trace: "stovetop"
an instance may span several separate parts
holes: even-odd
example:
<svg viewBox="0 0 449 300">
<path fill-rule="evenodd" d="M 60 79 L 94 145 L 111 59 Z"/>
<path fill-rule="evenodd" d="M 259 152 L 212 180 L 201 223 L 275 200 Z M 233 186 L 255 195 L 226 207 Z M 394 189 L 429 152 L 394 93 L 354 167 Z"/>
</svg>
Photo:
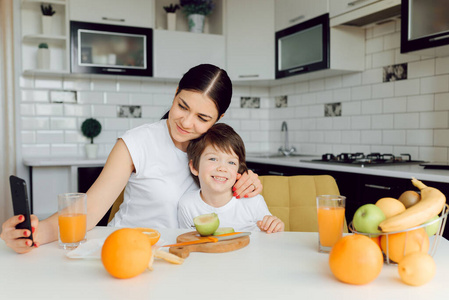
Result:
<svg viewBox="0 0 449 300">
<path fill-rule="evenodd" d="M 329 153 L 323 154 L 321 159 L 308 160 L 307 162 L 321 163 L 330 164 L 341 164 L 365 167 L 370 166 L 389 165 L 418 164 L 423 163 L 426 161 L 416 160 L 412 160 L 411 155 L 409 154 L 400 154 L 399 156 L 395 156 L 392 154 L 370 153 L 365 155 L 366 154 L 358 152 L 356 153 L 343 153 L 336 155 Z"/>
</svg>

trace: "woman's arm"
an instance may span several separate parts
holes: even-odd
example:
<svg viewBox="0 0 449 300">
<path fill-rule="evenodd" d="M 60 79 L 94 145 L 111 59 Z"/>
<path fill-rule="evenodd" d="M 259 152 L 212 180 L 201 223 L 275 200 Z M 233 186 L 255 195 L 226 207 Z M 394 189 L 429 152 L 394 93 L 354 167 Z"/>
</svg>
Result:
<svg viewBox="0 0 449 300">
<path fill-rule="evenodd" d="M 89 230 L 94 227 L 112 205 L 126 185 L 129 178 L 134 169 L 132 159 L 123 140 L 119 139 L 116 143 L 110 154 L 102 171 L 97 179 L 87 192 L 87 229 Z M 18 238 L 30 236 L 27 231 L 15 229 L 15 225 L 20 222 L 17 215 L 4 222 L 3 224 L 1 237 L 10 248 L 19 253 L 29 252 L 31 248 L 26 244 L 28 240 L 23 240 Z M 34 241 L 37 246 L 58 240 L 58 219 L 57 212 L 48 218 L 40 222 L 33 215 L 32 225 L 36 231 L 33 233 Z"/>
</svg>

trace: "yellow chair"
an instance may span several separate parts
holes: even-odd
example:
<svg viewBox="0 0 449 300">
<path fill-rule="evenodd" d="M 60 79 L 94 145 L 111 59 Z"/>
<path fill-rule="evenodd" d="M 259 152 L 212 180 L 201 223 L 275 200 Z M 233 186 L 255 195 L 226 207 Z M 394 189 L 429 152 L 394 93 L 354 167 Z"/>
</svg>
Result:
<svg viewBox="0 0 449 300">
<path fill-rule="evenodd" d="M 113 219 L 116 213 L 119 209 L 124 199 L 124 191 L 126 190 L 123 190 L 112 206 L 111 209 L 108 220 L 108 223 Z"/>
<path fill-rule="evenodd" d="M 259 176 L 263 186 L 262 194 L 271 213 L 281 219 L 285 224 L 285 231 L 318 232 L 316 200 L 316 196 L 325 194 L 332 195 L 339 195 L 339 190 L 335 180 L 332 176 L 327 175 L 307 176 L 300 175 L 296 176 Z M 344 231 L 347 232 L 346 221 Z"/>
</svg>

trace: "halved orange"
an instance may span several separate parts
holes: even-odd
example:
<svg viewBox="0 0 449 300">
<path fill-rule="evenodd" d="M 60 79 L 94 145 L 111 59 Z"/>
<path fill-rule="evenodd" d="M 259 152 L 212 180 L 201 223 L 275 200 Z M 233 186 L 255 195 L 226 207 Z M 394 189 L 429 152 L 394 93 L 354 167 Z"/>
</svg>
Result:
<svg viewBox="0 0 449 300">
<path fill-rule="evenodd" d="M 157 230 L 149 228 L 144 228 L 138 227 L 140 228 L 134 228 L 145 234 L 148 238 L 149 239 L 152 246 L 157 243 L 160 238 L 161 235 L 160 234 Z"/>
</svg>

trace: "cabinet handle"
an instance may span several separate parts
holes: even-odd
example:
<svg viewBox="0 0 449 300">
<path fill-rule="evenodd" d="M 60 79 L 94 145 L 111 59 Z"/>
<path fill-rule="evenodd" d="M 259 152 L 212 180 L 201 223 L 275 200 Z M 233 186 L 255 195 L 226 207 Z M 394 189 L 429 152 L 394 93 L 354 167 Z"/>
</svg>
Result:
<svg viewBox="0 0 449 300">
<path fill-rule="evenodd" d="M 125 19 L 112 18 L 106 17 L 102 17 L 102 20 L 110 21 L 121 22 L 125 22 Z"/>
<path fill-rule="evenodd" d="M 349 2 L 348 1 L 347 6 L 353 6 L 358 4 L 358 3 L 366 1 L 367 0 L 354 0 L 356 1 Z"/>
<path fill-rule="evenodd" d="M 255 75 L 239 75 L 239 78 L 256 78 L 260 76 L 257 74 L 253 74 Z"/>
<path fill-rule="evenodd" d="M 445 35 L 441 36 L 429 39 L 429 41 L 435 41 L 448 38 L 449 36 L 449 35 Z"/>
<path fill-rule="evenodd" d="M 301 71 L 305 70 L 304 69 L 304 67 L 300 67 L 298 68 L 297 68 L 289 70 L 287 71 L 290 73 Z"/>
<path fill-rule="evenodd" d="M 284 173 L 273 171 L 268 171 L 268 174 L 273 175 L 284 176 Z"/>
<path fill-rule="evenodd" d="M 289 20 L 289 23 L 294 23 L 306 17 L 304 15 L 300 15 L 296 17 Z"/>
<path fill-rule="evenodd" d="M 101 70 L 109 72 L 126 72 L 126 70 L 116 69 L 108 68 L 104 68 Z"/>
<path fill-rule="evenodd" d="M 369 184 L 365 184 L 365 187 L 377 189 L 387 190 L 391 190 L 391 187 L 382 186 L 378 185 Z"/>
</svg>

